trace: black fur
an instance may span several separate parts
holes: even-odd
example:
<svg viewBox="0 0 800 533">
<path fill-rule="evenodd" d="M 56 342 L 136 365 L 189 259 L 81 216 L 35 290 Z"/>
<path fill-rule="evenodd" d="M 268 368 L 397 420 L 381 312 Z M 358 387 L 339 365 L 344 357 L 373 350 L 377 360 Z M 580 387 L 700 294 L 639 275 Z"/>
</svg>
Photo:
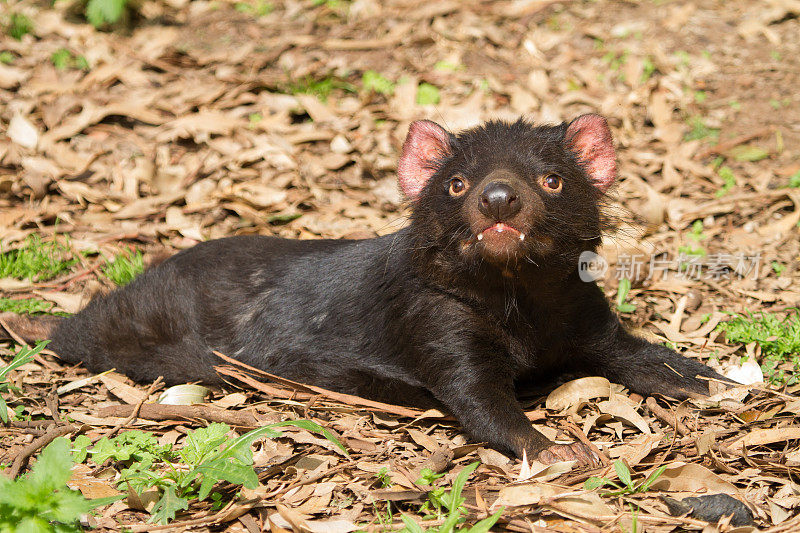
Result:
<svg viewBox="0 0 800 533">
<path fill-rule="evenodd" d="M 210 353 L 215 349 L 253 366 L 293 379 L 339 391 L 396 403 L 447 407 L 474 437 L 504 451 L 533 456 L 545 450 L 559 449 L 532 428 L 515 399 L 515 386 L 554 372 L 575 371 L 604 376 L 644 395 L 659 394 L 677 398 L 709 392 L 706 383 L 694 376 L 720 377 L 706 366 L 626 333 L 596 284 L 582 282 L 577 275 L 578 254 L 598 246 L 601 232 L 598 192 L 565 137 L 568 124 L 535 127 L 523 121 L 513 123 L 493 122 L 450 138 L 449 150 L 430 164 L 435 172 L 413 205 L 410 227 L 376 239 L 296 241 L 265 237 L 235 237 L 207 242 L 180 253 L 144 273 L 129 286 L 93 300 L 81 313 L 60 323 L 53 335 L 51 348 L 67 361 L 82 362 L 95 372 L 114 367 L 138 381 L 150 381 L 162 374 L 169 383 L 201 380 L 212 384 L 219 381 L 211 366 L 220 362 Z M 482 253 L 476 239 L 475 191 L 454 199 L 447 189 L 454 174 L 478 188 L 485 177 L 499 170 L 513 177 L 530 209 L 521 222 L 529 238 L 497 261 Z M 560 195 L 550 194 L 534 183 L 538 176 L 556 172 L 565 184 Z"/>
</svg>

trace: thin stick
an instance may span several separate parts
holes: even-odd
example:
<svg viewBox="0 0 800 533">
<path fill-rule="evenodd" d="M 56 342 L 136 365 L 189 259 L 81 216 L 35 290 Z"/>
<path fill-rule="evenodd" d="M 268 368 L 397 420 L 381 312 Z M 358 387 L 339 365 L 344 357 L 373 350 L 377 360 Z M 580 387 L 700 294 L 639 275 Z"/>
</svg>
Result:
<svg viewBox="0 0 800 533">
<path fill-rule="evenodd" d="M 227 362 L 263 376 L 273 381 L 287 385 L 291 387 L 313 392 L 331 399 L 347 404 L 366 408 L 370 408 L 402 416 L 413 417 L 419 416 L 422 412 L 417 410 L 371 400 L 357 396 L 333 391 L 319 387 L 290 380 L 281 377 L 250 366 L 214 350 L 214 354 Z"/>
<path fill-rule="evenodd" d="M 211 422 L 221 422 L 232 426 L 247 427 L 256 427 L 260 424 L 254 415 L 245 411 L 232 411 L 206 405 L 177 405 L 143 404 L 139 411 L 138 417 L 150 420 L 202 419 Z M 135 406 L 131 405 L 115 405 L 102 408 L 98 411 L 98 416 L 105 417 L 129 417 Z"/>
<path fill-rule="evenodd" d="M 689 432 L 688 428 L 681 422 L 676 411 L 672 413 L 661 407 L 653 397 L 648 397 L 646 400 L 646 406 L 655 417 L 670 426 L 681 436 L 686 436 Z"/>
<path fill-rule="evenodd" d="M 30 457 L 40 449 L 44 447 L 57 438 L 64 435 L 77 431 L 76 427 L 70 424 L 50 427 L 45 434 L 35 439 L 22 450 L 17 456 L 9 469 L 5 473 L 8 478 L 14 479 L 27 464 Z"/>
<path fill-rule="evenodd" d="M 708 156 L 721 154 L 739 145 L 773 132 L 773 127 L 767 127 L 748 134 L 744 134 L 706 149 L 695 155 L 695 159 L 702 159 Z"/>
<path fill-rule="evenodd" d="M 139 415 L 139 413 L 143 405 L 150 396 L 162 383 L 163 376 L 159 376 L 149 387 L 146 393 L 136 405 L 129 416 L 118 424 L 109 430 L 99 438 L 96 440 L 99 440 L 103 437 L 111 437 L 117 433 L 121 429 L 132 423 Z"/>
<path fill-rule="evenodd" d="M 603 466 L 609 466 L 612 462 L 601 450 L 594 445 L 577 425 L 570 421 L 566 421 L 564 425 L 568 429 L 570 433 L 597 455 L 597 456 L 603 464 Z"/>
</svg>

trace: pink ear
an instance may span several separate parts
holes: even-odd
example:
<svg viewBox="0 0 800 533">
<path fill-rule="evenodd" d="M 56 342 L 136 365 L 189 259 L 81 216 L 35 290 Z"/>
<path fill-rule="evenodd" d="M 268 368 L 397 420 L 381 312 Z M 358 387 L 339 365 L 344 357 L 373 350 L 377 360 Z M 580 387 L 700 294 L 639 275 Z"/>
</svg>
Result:
<svg viewBox="0 0 800 533">
<path fill-rule="evenodd" d="M 617 173 L 616 159 L 611 132 L 604 117 L 594 114 L 587 114 L 579 117 L 569 124 L 565 137 L 566 143 L 577 155 L 581 164 L 596 188 L 602 193 L 606 192 L 616 179 Z"/>
<path fill-rule="evenodd" d="M 412 122 L 409 128 L 409 132 L 402 148 L 402 152 L 398 164 L 398 178 L 401 189 L 407 198 L 414 201 L 436 170 L 434 165 L 437 160 L 451 155 L 450 134 L 436 123 L 426 120 Z"/>
</svg>

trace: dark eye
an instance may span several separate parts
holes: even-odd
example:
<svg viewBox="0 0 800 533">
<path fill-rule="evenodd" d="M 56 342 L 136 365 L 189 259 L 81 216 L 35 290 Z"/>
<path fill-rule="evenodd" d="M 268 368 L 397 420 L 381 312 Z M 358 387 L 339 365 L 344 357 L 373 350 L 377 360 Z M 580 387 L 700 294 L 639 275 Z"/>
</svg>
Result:
<svg viewBox="0 0 800 533">
<path fill-rule="evenodd" d="M 458 197 L 462 195 L 466 192 L 467 187 L 466 183 L 460 177 L 455 177 L 450 180 L 449 185 L 449 194 L 454 197 Z"/>
<path fill-rule="evenodd" d="M 541 178 L 541 184 L 544 189 L 549 192 L 553 193 L 558 192 L 562 189 L 563 183 L 561 177 L 555 174 L 548 174 Z"/>
</svg>

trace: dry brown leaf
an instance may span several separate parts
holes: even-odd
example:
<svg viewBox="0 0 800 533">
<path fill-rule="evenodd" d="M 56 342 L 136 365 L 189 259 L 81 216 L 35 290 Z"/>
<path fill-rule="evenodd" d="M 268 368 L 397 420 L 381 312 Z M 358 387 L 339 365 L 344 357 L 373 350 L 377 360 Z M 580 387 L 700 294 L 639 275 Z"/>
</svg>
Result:
<svg viewBox="0 0 800 533">
<path fill-rule="evenodd" d="M 635 427 L 641 432 L 649 436 L 652 432 L 649 426 L 642 416 L 637 413 L 633 404 L 628 400 L 620 396 L 616 396 L 612 399 L 603 401 L 597 404 L 598 408 L 602 413 L 607 414 L 617 419 L 622 420 Z"/>
<path fill-rule="evenodd" d="M 738 489 L 732 484 L 724 480 L 707 468 L 698 464 L 675 462 L 668 465 L 660 477 L 651 485 L 650 489 L 674 492 L 709 493 L 707 494 L 724 493 L 736 497 L 739 493 Z"/>
<path fill-rule="evenodd" d="M 611 384 L 607 379 L 600 377 L 587 377 L 573 380 L 562 385 L 551 392 L 548 396 L 546 403 L 547 409 L 561 411 L 574 407 L 587 400 L 595 398 L 608 398 L 611 392 Z"/>
<path fill-rule="evenodd" d="M 757 446 L 792 440 L 800 440 L 800 426 L 791 426 L 789 427 L 779 427 L 756 430 L 754 430 L 728 444 L 727 447 L 732 450 L 738 450 L 745 446 Z"/>
</svg>

